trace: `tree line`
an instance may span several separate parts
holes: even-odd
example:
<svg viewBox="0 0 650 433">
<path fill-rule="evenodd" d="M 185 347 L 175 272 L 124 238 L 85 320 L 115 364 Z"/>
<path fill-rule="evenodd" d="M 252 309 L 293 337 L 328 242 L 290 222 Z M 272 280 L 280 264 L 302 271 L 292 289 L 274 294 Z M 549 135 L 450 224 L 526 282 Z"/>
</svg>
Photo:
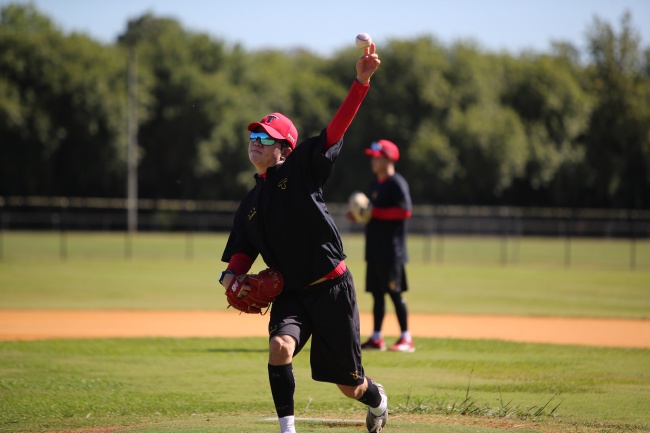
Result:
<svg viewBox="0 0 650 433">
<path fill-rule="evenodd" d="M 185 29 L 176 20 L 147 14 L 132 20 L 114 43 L 102 44 L 81 33 L 66 34 L 32 5 L 9 4 L 0 9 L 0 196 L 124 197 L 126 193 L 127 153 L 127 76 L 129 51 L 135 53 L 137 68 L 138 173 L 139 197 L 147 198 L 237 200 L 253 185 L 253 169 L 247 157 L 247 124 L 275 110 L 291 116 L 302 138 L 319 133 L 331 119 L 355 78 L 354 62 L 360 51 L 352 45 L 324 59 L 306 50 L 247 51 L 237 44 Z M 553 41 L 548 52 L 489 52 L 469 40 L 445 45 L 432 36 L 392 40 L 377 49 L 383 63 L 371 82 L 372 87 L 345 139 L 345 146 L 325 193 L 329 201 L 345 201 L 352 190 L 365 189 L 372 176 L 363 148 L 381 137 L 397 143 L 402 155 L 396 169 L 408 179 L 415 204 L 457 204 L 650 209 L 650 47 L 643 47 L 628 12 L 621 17 L 619 29 L 596 17 L 586 32 L 586 49 L 581 51 L 569 42 Z"/>
</svg>

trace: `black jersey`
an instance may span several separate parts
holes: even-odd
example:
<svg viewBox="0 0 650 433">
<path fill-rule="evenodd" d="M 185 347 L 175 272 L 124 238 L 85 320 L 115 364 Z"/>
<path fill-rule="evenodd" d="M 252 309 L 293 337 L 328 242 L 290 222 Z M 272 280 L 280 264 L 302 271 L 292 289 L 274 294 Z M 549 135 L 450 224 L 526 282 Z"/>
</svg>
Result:
<svg viewBox="0 0 650 433">
<path fill-rule="evenodd" d="M 260 254 L 267 266 L 277 269 L 283 275 L 286 291 L 302 288 L 331 272 L 345 257 L 338 230 L 323 198 L 323 187 L 329 177 L 342 146 L 342 140 L 330 147 L 324 155 L 322 151 L 325 140 L 325 130 L 319 136 L 310 138 L 298 145 L 287 157 L 283 163 L 268 169 L 265 178 L 256 175 L 256 185 L 241 202 L 235 217 L 233 226 L 222 257 L 223 261 L 228 262 L 235 253 L 243 253 L 255 260 Z"/>
<path fill-rule="evenodd" d="M 365 251 L 365 259 L 369 262 L 396 263 L 406 263 L 408 259 L 406 244 L 406 220 L 383 220 L 372 218 L 365 227 L 366 238 Z M 398 207 L 410 211 L 412 207 L 411 199 L 407 182 L 398 172 L 380 183 L 376 178 L 371 182 L 369 199 L 373 206 L 379 208 L 391 208 Z"/>
</svg>

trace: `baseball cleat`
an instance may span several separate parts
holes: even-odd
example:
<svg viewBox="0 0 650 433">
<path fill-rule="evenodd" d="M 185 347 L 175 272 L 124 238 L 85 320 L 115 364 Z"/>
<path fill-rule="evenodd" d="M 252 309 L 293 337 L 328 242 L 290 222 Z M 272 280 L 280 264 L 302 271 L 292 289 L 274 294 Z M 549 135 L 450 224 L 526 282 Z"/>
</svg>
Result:
<svg viewBox="0 0 650 433">
<path fill-rule="evenodd" d="M 373 433 L 379 433 L 383 431 L 383 427 L 387 424 L 387 409 L 379 416 L 372 414 L 369 405 L 368 407 L 366 421 L 368 432 Z M 380 384 L 373 381 L 378 388 L 381 396 L 387 400 L 387 397 L 383 386 Z"/>
<path fill-rule="evenodd" d="M 376 350 L 385 351 L 386 349 L 385 343 L 383 338 L 378 340 L 374 340 L 371 338 L 361 345 L 361 348 L 365 350 Z"/>
<path fill-rule="evenodd" d="M 414 344 L 412 340 L 407 341 L 403 338 L 400 338 L 396 343 L 389 348 L 390 351 L 409 352 L 414 352 L 415 350 Z"/>
</svg>

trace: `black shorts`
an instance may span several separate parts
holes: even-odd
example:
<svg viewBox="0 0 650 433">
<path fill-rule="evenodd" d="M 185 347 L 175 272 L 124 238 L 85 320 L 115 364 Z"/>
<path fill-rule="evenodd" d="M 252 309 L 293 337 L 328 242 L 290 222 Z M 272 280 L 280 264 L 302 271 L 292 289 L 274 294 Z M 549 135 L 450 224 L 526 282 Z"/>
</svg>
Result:
<svg viewBox="0 0 650 433">
<path fill-rule="evenodd" d="M 270 337 L 278 335 L 289 335 L 296 339 L 297 345 L 294 356 L 298 354 L 310 339 L 312 339 L 310 358 L 312 378 L 317 381 L 354 386 L 362 384 L 364 380 L 360 342 L 360 331 L 358 307 L 352 275 L 348 270 L 342 276 L 302 289 L 283 292 L 274 302 L 270 313 L 269 330 Z"/>
<path fill-rule="evenodd" d="M 389 292 L 400 293 L 408 291 L 408 286 L 406 276 L 405 268 L 403 263 L 394 263 L 368 262 L 366 269 L 366 287 L 365 291 L 373 293 L 384 294 Z"/>
</svg>

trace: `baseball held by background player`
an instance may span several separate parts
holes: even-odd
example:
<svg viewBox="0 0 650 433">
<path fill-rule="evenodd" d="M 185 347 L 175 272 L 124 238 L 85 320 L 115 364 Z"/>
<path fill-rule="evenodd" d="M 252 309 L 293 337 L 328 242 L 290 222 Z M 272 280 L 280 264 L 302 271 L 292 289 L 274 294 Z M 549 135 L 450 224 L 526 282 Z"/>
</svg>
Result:
<svg viewBox="0 0 650 433">
<path fill-rule="evenodd" d="M 363 367 L 356 294 L 352 275 L 344 263 L 345 255 L 338 229 L 324 203 L 322 192 L 343 146 L 343 137 L 367 93 L 370 81 L 380 62 L 373 43 L 363 50 L 363 55 L 356 61 L 356 77 L 347 96 L 331 121 L 318 136 L 308 138 L 298 144 L 298 132 L 291 120 L 281 113 L 272 113 L 249 125 L 248 156 L 256 170 L 255 185 L 243 199 L 235 215 L 233 226 L 221 259 L 229 264 L 219 279 L 225 287 L 229 287 L 233 279 L 246 273 L 260 254 L 268 267 L 282 274 L 283 290 L 275 299 L 270 310 L 268 376 L 281 433 L 295 433 L 294 402 L 295 379 L 291 362 L 311 338 L 310 360 L 312 379 L 335 384 L 345 396 L 367 405 L 366 424 L 369 432 L 381 432 L 387 420 L 387 398 L 383 387 L 368 377 Z"/>
<path fill-rule="evenodd" d="M 371 157 L 371 168 L 376 177 L 370 184 L 369 193 L 369 201 L 365 213 L 349 212 L 352 219 L 365 224 L 366 291 L 373 295 L 373 332 L 370 338 L 362 345 L 362 349 L 386 350 L 386 345 L 381 331 L 385 314 L 385 298 L 387 294 L 393 302 L 401 332 L 400 339 L 388 349 L 393 351 L 408 352 L 416 351 L 408 326 L 408 314 L 406 301 L 402 294 L 408 290 L 405 267 L 408 260 L 406 244 L 406 220 L 411 217 L 412 205 L 408 183 L 395 169 L 395 164 L 399 158 L 399 149 L 392 141 L 380 140 L 372 143 L 365 153 Z"/>
</svg>

